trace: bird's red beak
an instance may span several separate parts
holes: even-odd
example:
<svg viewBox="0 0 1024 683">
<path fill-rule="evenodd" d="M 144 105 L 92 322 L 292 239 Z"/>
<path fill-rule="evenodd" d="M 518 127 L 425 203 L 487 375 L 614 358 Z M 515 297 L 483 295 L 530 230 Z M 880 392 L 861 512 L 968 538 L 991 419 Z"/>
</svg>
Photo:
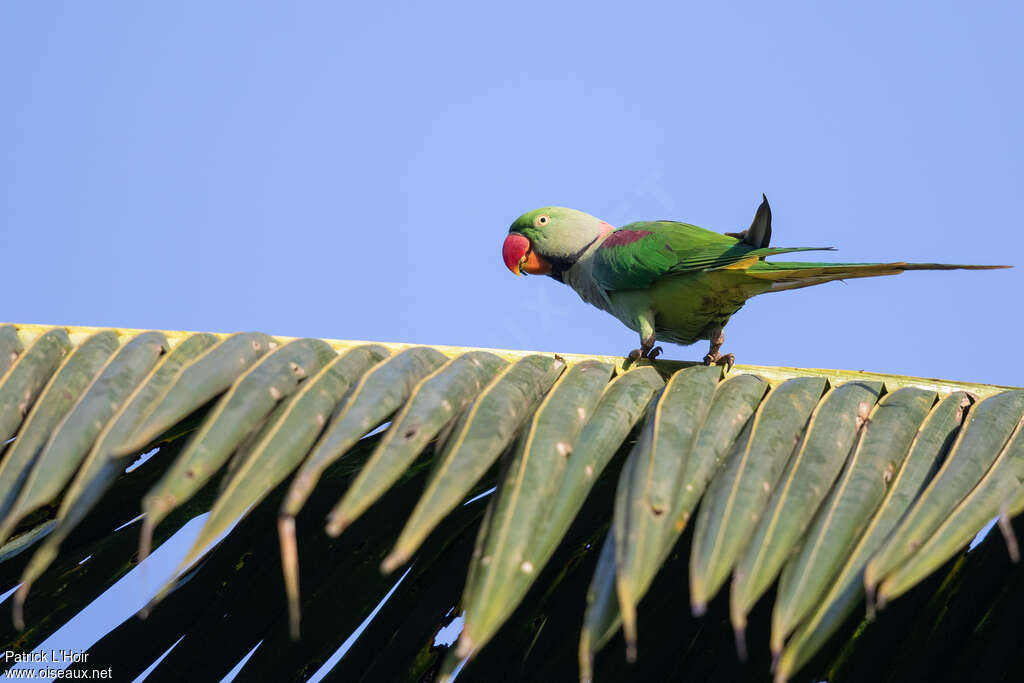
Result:
<svg viewBox="0 0 1024 683">
<path fill-rule="evenodd" d="M 510 271 L 517 275 L 524 273 L 544 275 L 551 272 L 551 264 L 545 259 L 533 251 L 531 241 L 519 233 L 510 233 L 505 240 L 502 249 L 502 255 L 505 264 Z"/>
</svg>

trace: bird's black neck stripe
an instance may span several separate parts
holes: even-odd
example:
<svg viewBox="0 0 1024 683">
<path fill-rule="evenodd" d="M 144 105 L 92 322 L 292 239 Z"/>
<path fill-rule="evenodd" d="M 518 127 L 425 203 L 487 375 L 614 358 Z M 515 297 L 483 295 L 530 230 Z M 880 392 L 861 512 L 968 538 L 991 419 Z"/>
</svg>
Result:
<svg viewBox="0 0 1024 683">
<path fill-rule="evenodd" d="M 547 258 L 550 264 L 552 269 L 549 276 L 564 284 L 564 273 L 575 265 L 582 256 L 597 240 L 601 238 L 601 233 L 574 254 L 566 258 L 554 257 Z"/>
</svg>

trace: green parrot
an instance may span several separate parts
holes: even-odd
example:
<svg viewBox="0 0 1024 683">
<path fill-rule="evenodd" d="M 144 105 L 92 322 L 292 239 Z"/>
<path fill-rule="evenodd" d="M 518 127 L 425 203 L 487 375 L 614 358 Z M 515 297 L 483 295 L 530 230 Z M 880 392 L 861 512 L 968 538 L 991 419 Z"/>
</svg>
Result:
<svg viewBox="0 0 1024 683">
<path fill-rule="evenodd" d="M 546 275 L 572 287 L 584 301 L 612 314 L 640 336 L 640 348 L 630 352 L 629 359 L 656 358 L 662 348 L 654 345 L 657 340 L 685 345 L 708 339 L 711 345 L 703 363 L 733 365 L 734 354 L 721 354 L 725 325 L 749 298 L 763 293 L 795 289 L 835 280 L 896 274 L 909 270 L 987 269 L 1009 266 L 890 263 L 846 264 L 838 263 L 766 262 L 765 257 L 789 252 L 829 250 L 833 247 L 771 247 L 771 210 L 765 195 L 747 231 L 720 234 L 689 224 L 667 220 L 631 223 L 618 229 L 591 215 L 570 208 L 546 207 L 527 212 L 513 222 L 502 248 L 504 264 L 517 276 L 524 273 Z"/>
</svg>

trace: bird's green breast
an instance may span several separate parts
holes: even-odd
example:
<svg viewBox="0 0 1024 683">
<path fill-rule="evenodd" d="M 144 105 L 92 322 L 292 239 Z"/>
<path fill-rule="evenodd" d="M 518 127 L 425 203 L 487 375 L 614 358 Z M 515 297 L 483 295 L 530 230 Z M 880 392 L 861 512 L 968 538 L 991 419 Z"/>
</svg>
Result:
<svg viewBox="0 0 1024 683">
<path fill-rule="evenodd" d="M 681 344 L 691 344 L 708 337 L 711 328 L 725 325 L 733 314 L 740 309 L 748 298 L 763 291 L 767 286 L 757 285 L 758 291 L 751 291 L 750 279 L 745 276 L 742 270 L 723 269 L 661 278 L 648 290 L 650 305 L 655 315 L 656 339 Z"/>
</svg>

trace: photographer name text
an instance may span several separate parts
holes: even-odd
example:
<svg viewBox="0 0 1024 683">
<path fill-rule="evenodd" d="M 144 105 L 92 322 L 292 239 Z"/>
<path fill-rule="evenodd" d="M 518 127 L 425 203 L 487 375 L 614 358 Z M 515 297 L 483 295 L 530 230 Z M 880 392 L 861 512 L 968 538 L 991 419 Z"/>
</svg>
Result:
<svg viewBox="0 0 1024 683">
<path fill-rule="evenodd" d="M 56 650 L 25 652 L 16 652 L 9 650 L 4 651 L 2 657 L 5 664 L 14 663 L 45 663 L 62 664 L 85 663 L 90 655 L 83 650 L 60 649 Z"/>
</svg>

